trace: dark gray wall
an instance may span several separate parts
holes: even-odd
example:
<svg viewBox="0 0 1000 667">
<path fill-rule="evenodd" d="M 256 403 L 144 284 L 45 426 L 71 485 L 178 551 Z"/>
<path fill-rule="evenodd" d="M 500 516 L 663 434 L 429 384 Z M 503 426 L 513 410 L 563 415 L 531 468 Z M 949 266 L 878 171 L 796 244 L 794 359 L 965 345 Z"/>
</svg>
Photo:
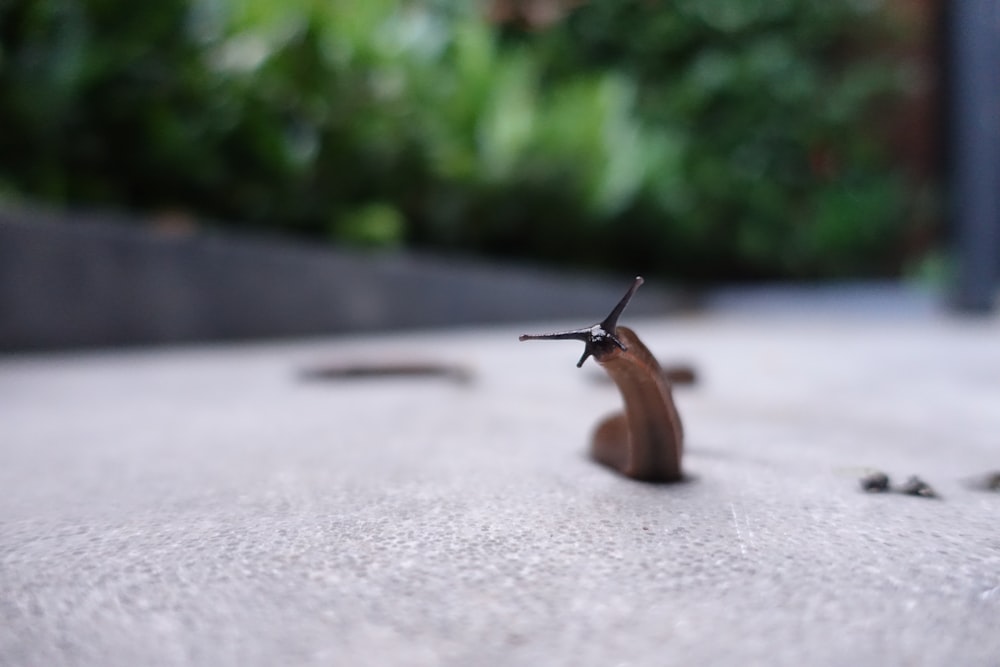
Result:
<svg viewBox="0 0 1000 667">
<path fill-rule="evenodd" d="M 601 280 L 525 268 L 488 265 L 403 254 L 366 254 L 258 238 L 249 239 L 213 233 L 169 234 L 99 216 L 67 217 L 35 211 L 0 211 L 0 350 L 13 350 L 289 336 L 574 317 L 582 325 L 601 319 L 629 285 L 632 276 Z M 672 294 L 648 284 L 630 308 L 632 314 L 664 312 L 676 303 Z"/>
</svg>

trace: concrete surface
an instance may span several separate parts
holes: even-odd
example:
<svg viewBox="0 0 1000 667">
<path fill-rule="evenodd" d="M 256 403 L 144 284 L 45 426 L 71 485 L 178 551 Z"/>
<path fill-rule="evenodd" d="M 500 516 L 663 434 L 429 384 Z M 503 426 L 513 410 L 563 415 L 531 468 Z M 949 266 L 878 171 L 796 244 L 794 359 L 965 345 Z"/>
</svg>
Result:
<svg viewBox="0 0 1000 667">
<path fill-rule="evenodd" d="M 578 343 L 517 343 L 518 327 L 423 335 L 318 340 L 287 344 L 0 358 L 0 663 L 6 667 L 228 665 L 1000 665 L 1000 495 L 969 487 L 966 479 L 1000 468 L 1000 320 L 956 321 L 933 315 L 905 318 L 769 312 L 766 317 L 744 312 L 655 321 L 624 316 L 659 356 L 696 363 L 702 383 L 676 392 L 688 432 L 688 483 L 654 487 L 619 478 L 583 458 L 589 429 L 619 401 L 612 388 L 593 381 L 596 365 L 577 370 Z M 431 378 L 302 382 L 300 369 L 347 360 L 460 362 L 476 374 L 471 384 Z M 856 480 L 866 467 L 882 469 L 899 482 L 917 473 L 942 493 L 942 500 L 862 493 Z"/>
</svg>

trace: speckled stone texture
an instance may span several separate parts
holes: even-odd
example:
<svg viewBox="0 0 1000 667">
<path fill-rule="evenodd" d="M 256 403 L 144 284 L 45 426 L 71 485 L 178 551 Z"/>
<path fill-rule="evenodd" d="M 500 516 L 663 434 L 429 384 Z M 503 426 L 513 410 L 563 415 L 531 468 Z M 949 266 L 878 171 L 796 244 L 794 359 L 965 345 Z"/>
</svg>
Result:
<svg viewBox="0 0 1000 667">
<path fill-rule="evenodd" d="M 626 480 L 589 462 L 583 455 L 590 428 L 619 402 L 612 387 L 594 381 L 597 366 L 575 369 L 578 343 L 516 343 L 520 328 L 264 345 L 5 358 L 0 366 L 0 665 L 19 666 L 510 665 L 1000 665 L 1000 494 L 971 488 L 966 479 L 1000 468 L 1000 321 L 806 315 L 746 313 L 653 321 L 624 318 L 659 356 L 697 365 L 701 384 L 676 390 L 688 435 L 689 483 L 655 487 Z M 303 382 L 301 368 L 343 361 L 458 361 L 475 372 L 471 384 L 430 378 Z M 886 471 L 897 484 L 918 473 L 944 497 L 939 500 L 862 492 L 857 480 L 869 467 Z"/>
</svg>

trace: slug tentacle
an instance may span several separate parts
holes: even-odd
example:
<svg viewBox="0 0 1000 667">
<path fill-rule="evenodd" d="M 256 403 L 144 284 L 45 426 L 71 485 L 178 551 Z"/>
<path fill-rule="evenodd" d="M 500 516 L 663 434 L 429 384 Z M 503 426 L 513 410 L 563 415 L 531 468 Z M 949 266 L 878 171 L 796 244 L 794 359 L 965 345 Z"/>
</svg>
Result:
<svg viewBox="0 0 1000 667">
<path fill-rule="evenodd" d="M 616 346 L 623 351 L 627 351 L 627 347 L 619 339 L 616 332 L 618 319 L 636 291 L 644 282 L 642 278 L 637 276 L 628 291 L 604 320 L 590 327 L 563 332 L 543 334 L 524 334 L 519 337 L 519 341 L 532 340 L 579 340 L 585 342 L 585 351 L 576 365 L 579 369 L 589 356 L 595 356 L 604 351 L 610 346 Z"/>
<path fill-rule="evenodd" d="M 629 290 L 605 319 L 592 327 L 550 334 L 522 335 L 519 340 L 582 340 L 586 349 L 576 366 L 580 367 L 590 355 L 603 367 L 615 383 L 623 397 L 625 412 L 605 419 L 598 425 L 592 438 L 591 455 L 595 460 L 635 479 L 650 481 L 677 481 L 683 478 L 681 465 L 683 431 L 679 415 L 673 402 L 669 382 L 664 377 L 658 362 L 632 330 L 616 323 L 643 280 L 637 276 Z"/>
</svg>

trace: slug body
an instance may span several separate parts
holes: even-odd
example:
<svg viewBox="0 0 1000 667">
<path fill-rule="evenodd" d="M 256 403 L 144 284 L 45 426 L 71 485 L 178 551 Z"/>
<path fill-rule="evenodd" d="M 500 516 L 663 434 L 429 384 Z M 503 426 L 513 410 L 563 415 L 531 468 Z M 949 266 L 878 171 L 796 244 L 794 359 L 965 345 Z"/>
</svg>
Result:
<svg viewBox="0 0 1000 667">
<path fill-rule="evenodd" d="M 589 328 L 559 333 L 521 336 L 519 340 L 550 339 L 571 339 L 585 342 L 585 352 L 576 366 L 580 367 L 589 356 L 593 356 L 615 383 L 624 401 L 624 412 L 609 416 L 599 423 L 593 435 L 590 454 L 595 460 L 633 479 L 655 482 L 671 482 L 682 480 L 683 427 L 672 397 L 670 384 L 655 358 L 631 329 L 617 326 L 617 320 L 642 281 L 638 276 L 628 292 L 604 321 Z"/>
<path fill-rule="evenodd" d="M 628 349 L 624 351 L 616 348 L 607 354 L 593 356 L 617 385 L 623 399 L 625 412 L 609 416 L 598 424 L 591 441 L 591 454 L 594 459 L 632 478 L 647 481 L 677 481 L 682 478 L 683 428 L 668 385 L 656 360 L 632 330 L 625 327 L 618 327 L 617 336 Z"/>
</svg>

